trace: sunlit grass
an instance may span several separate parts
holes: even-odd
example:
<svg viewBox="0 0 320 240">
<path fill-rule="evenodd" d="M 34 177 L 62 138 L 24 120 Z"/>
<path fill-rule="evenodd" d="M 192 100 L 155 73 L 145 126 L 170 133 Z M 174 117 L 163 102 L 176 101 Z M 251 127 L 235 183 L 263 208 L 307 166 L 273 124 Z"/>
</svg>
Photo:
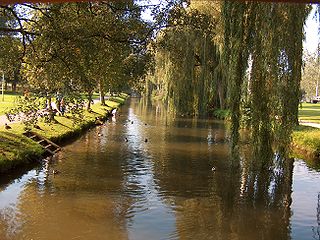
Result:
<svg viewBox="0 0 320 240">
<path fill-rule="evenodd" d="M 5 93 L 4 96 L 4 101 L 2 101 L 2 96 L 0 93 L 0 115 L 4 115 L 6 111 L 8 111 L 16 106 L 16 103 L 19 96 L 21 96 L 21 94 L 15 93 Z"/>
<path fill-rule="evenodd" d="M 27 163 L 31 161 L 35 158 L 39 156 L 43 153 L 43 149 L 38 144 L 24 136 L 16 132 L 6 131 L 0 131 L 0 172 L 11 168 L 18 164 Z"/>
<path fill-rule="evenodd" d="M 298 148 L 303 150 L 305 152 L 314 156 L 317 156 L 320 152 L 320 129 L 306 126 L 297 126 L 294 131 L 292 135 L 293 141 L 294 146 Z"/>
<path fill-rule="evenodd" d="M 320 103 L 312 104 L 314 103 L 302 103 L 302 108 L 299 108 L 299 120 L 309 122 L 320 123 Z"/>
<path fill-rule="evenodd" d="M 55 121 L 51 123 L 46 123 L 40 120 L 38 123 L 39 129 L 34 128 L 31 130 L 41 135 L 54 141 L 59 141 L 65 138 L 81 132 L 81 130 L 94 124 L 97 118 L 102 118 L 106 116 L 108 112 L 117 107 L 126 100 L 124 98 L 120 97 L 113 100 L 106 101 L 107 106 L 103 106 L 99 103 L 93 104 L 91 111 L 84 110 L 80 119 L 75 119 L 70 115 L 66 114 L 65 116 L 55 116 Z M 25 161 L 29 159 L 29 156 L 40 156 L 43 151 L 40 145 L 23 136 L 22 134 L 25 130 L 24 124 L 20 123 L 15 123 L 10 125 L 12 129 L 8 130 L 5 130 L 4 125 L 0 131 L 0 171 L 7 169 L 21 161 Z"/>
</svg>

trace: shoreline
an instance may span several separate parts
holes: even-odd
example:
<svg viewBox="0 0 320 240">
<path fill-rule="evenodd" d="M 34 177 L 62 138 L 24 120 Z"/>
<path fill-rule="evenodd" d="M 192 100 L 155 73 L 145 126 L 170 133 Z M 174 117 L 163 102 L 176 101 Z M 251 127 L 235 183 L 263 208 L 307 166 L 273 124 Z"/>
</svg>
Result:
<svg viewBox="0 0 320 240">
<path fill-rule="evenodd" d="M 0 131 L 0 173 L 5 173 L 18 168 L 27 167 L 32 164 L 39 162 L 45 157 L 45 150 L 37 143 L 22 135 L 22 126 L 16 131 L 4 130 Z M 102 106 L 98 103 L 93 104 L 91 113 L 86 113 L 84 117 L 79 125 L 74 125 L 72 128 L 67 126 L 63 131 L 58 131 L 64 125 L 60 122 L 71 121 L 69 118 L 65 117 L 57 116 L 57 123 L 47 125 L 43 124 L 41 130 L 35 129 L 31 130 L 45 137 L 59 145 L 63 145 L 81 135 L 89 129 L 97 125 L 96 120 L 98 116 L 99 120 L 104 123 L 112 114 L 111 113 L 112 109 L 119 108 L 127 100 L 128 96 L 124 96 L 121 101 L 114 101 L 112 106 Z M 293 131 L 291 145 L 292 153 L 294 157 L 301 158 L 307 161 L 319 161 L 320 153 L 320 128 L 298 125 Z M 1 149 L 1 144 L 5 141 L 13 141 L 8 143 L 10 148 L 9 153 Z M 14 129 L 17 125 L 23 126 L 22 123 L 15 123 L 11 125 Z M 51 131 L 46 131 L 45 127 L 50 128 L 51 126 Z M 57 132 L 53 129 L 56 128 Z M 319 135 L 315 135 L 316 132 Z"/>
<path fill-rule="evenodd" d="M 9 130 L 0 130 L 0 173 L 7 173 L 21 168 L 25 168 L 40 161 L 45 158 L 46 151 L 41 146 L 41 145 L 23 135 L 23 123 L 14 123 L 9 125 L 13 128 Z M 92 107 L 92 111 L 89 112 L 84 109 L 84 116 L 80 123 L 76 124 L 67 116 L 56 116 L 55 118 L 56 122 L 48 124 L 43 123 L 39 123 L 41 129 L 31 129 L 35 132 L 55 143 L 59 145 L 78 137 L 89 129 L 97 125 L 97 119 L 99 119 L 99 124 L 103 123 L 110 118 L 112 109 L 118 109 L 127 100 L 128 96 L 118 97 L 116 102 L 111 100 L 107 102 L 107 106 L 103 106 L 99 103 L 95 103 Z"/>
</svg>

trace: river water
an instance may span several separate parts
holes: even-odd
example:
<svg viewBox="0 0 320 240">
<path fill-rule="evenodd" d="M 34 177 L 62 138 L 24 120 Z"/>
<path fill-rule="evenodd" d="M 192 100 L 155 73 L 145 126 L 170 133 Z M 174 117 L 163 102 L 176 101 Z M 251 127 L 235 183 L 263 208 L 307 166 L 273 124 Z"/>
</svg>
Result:
<svg viewBox="0 0 320 240">
<path fill-rule="evenodd" d="M 0 240 L 39 240 L 80 239 L 91 240 L 135 239 L 139 240 L 160 239 L 241 239 L 249 240 L 258 239 L 320 239 L 320 173 L 316 170 L 308 167 L 303 160 L 287 161 L 284 167 L 278 167 L 261 173 L 251 166 L 254 162 L 245 149 L 239 153 L 239 167 L 234 167 L 234 159 L 230 155 L 224 123 L 214 120 L 185 118 L 173 119 L 159 106 L 151 106 L 138 99 L 131 99 L 120 111 L 118 115 L 102 126 L 98 126 L 68 145 L 49 163 L 45 163 L 14 177 L 1 177 L 0 194 Z"/>
</svg>

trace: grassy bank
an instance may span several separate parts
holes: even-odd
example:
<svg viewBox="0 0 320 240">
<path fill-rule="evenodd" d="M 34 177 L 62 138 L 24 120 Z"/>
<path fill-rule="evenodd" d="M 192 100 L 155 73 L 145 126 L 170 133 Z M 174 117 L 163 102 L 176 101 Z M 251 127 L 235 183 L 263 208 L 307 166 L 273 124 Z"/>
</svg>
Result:
<svg viewBox="0 0 320 240">
<path fill-rule="evenodd" d="M 95 124 L 97 118 L 104 118 L 107 116 L 108 112 L 124 103 L 124 102 L 128 95 L 121 95 L 121 97 L 112 98 L 106 102 L 107 106 L 103 106 L 99 103 L 92 105 L 92 111 L 89 112 L 85 110 L 81 121 L 74 122 L 71 116 L 67 115 L 63 116 L 56 116 L 55 121 L 49 124 L 41 121 L 38 124 L 41 129 L 32 129 L 32 131 L 36 132 L 45 137 L 55 142 L 59 143 L 72 137 L 80 134 L 84 130 Z M 7 130 L 3 127 L 0 132 L 0 172 L 3 172 L 21 165 L 27 164 L 40 158 L 44 151 L 39 145 L 21 134 L 24 132 L 24 125 L 21 123 L 10 124 L 13 129 Z"/>
<path fill-rule="evenodd" d="M 315 104 L 311 103 L 302 103 L 302 104 L 299 109 L 299 120 L 307 122 L 320 123 L 320 103 Z"/>
<path fill-rule="evenodd" d="M 311 159 L 309 160 L 319 159 L 320 155 L 320 128 L 316 128 L 307 126 L 300 125 L 295 128 L 292 137 L 292 143 L 294 154 L 305 159 Z M 299 109 L 299 121 L 303 122 L 320 123 L 320 104 L 306 103 L 302 103 Z"/>
<path fill-rule="evenodd" d="M 301 126 L 301 125 L 296 127 L 293 133 L 292 138 L 292 143 L 294 152 L 304 158 L 313 159 L 319 159 L 320 155 L 320 129 L 306 126 Z"/>
<path fill-rule="evenodd" d="M 0 115 L 4 115 L 6 111 L 10 110 L 11 108 L 15 107 L 16 102 L 19 96 L 21 96 L 21 94 L 17 93 L 12 93 L 8 92 L 4 94 L 3 102 L 2 100 L 2 96 L 0 93 Z"/>
</svg>

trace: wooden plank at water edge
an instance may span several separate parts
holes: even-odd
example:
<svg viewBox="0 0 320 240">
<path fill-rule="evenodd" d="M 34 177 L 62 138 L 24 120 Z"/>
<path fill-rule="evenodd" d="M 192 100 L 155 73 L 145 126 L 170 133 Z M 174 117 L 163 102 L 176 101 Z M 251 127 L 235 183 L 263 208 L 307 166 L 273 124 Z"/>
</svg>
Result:
<svg viewBox="0 0 320 240">
<path fill-rule="evenodd" d="M 39 134 L 38 134 L 34 132 L 29 131 L 22 134 L 24 135 L 32 140 L 36 142 L 47 152 L 52 155 L 53 155 L 57 152 L 61 150 L 61 147 L 55 143 L 44 137 Z"/>
</svg>

